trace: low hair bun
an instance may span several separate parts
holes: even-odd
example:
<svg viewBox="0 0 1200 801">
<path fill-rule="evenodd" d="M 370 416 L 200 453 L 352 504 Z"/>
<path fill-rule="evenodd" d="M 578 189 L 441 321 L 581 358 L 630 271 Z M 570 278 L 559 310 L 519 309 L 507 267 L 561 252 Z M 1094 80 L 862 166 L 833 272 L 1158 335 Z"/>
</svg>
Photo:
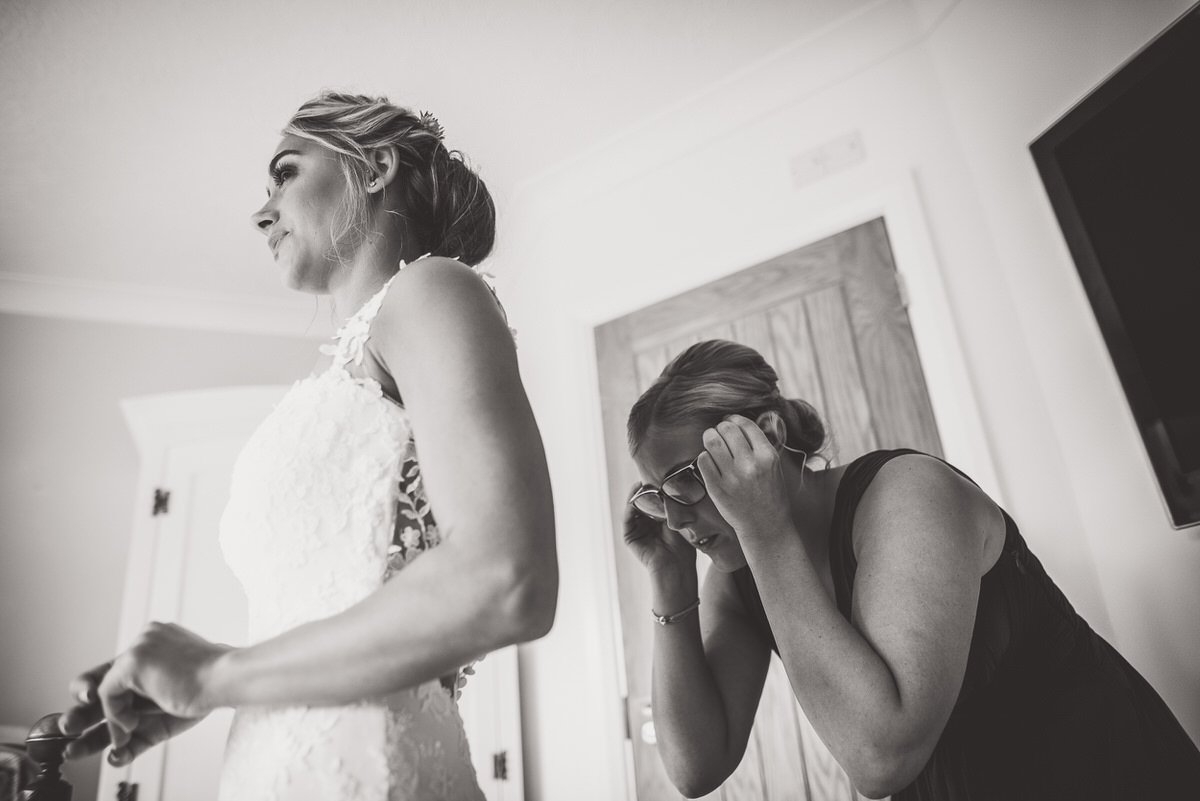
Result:
<svg viewBox="0 0 1200 801">
<path fill-rule="evenodd" d="M 788 438 L 787 446 L 803 451 L 811 457 L 821 452 L 827 445 L 828 434 L 824 423 L 816 409 L 804 400 L 791 398 L 782 398 L 784 408 L 781 413 L 786 426 Z"/>
<path fill-rule="evenodd" d="M 467 164 L 459 151 L 447 151 L 443 146 L 435 156 L 431 168 L 435 174 L 433 195 L 426 234 L 426 249 L 435 255 L 454 257 L 466 264 L 473 266 L 484 260 L 494 247 L 496 218 L 494 202 L 483 181 Z"/>
</svg>

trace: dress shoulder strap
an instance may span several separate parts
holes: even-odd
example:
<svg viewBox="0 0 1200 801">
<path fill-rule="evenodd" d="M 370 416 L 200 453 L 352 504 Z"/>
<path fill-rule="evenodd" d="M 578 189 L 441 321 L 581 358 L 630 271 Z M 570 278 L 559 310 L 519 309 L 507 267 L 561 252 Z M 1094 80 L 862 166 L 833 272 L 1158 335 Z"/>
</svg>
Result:
<svg viewBox="0 0 1200 801">
<path fill-rule="evenodd" d="M 493 296 L 512 337 L 515 345 L 517 337 L 517 330 L 509 322 L 507 312 L 503 304 L 500 299 L 495 286 L 495 276 L 491 273 L 478 267 L 471 267 L 472 270 L 480 277 L 491 292 Z"/>
<path fill-rule="evenodd" d="M 320 346 L 320 352 L 333 357 L 333 366 L 344 367 L 350 363 L 362 365 L 365 345 L 370 336 L 371 324 L 378 313 L 388 289 L 396 277 L 394 273 L 383 285 L 355 314 L 351 316 L 335 334 L 333 343 Z"/>
<path fill-rule="evenodd" d="M 344 367 L 350 363 L 362 365 L 365 345 L 370 337 L 371 326 L 381 307 L 388 290 L 398 274 L 408 266 L 408 262 L 401 261 L 398 269 L 368 301 L 337 330 L 333 342 L 320 346 L 320 352 L 333 357 L 333 366 Z M 473 266 L 469 268 L 478 275 L 491 292 L 507 323 L 507 314 L 497 295 L 494 284 L 494 276 L 478 267 Z M 517 331 L 510 325 L 509 330 L 515 341 Z M 427 253 L 411 263 L 415 263 L 432 255 Z"/>
<path fill-rule="evenodd" d="M 468 265 L 455 257 L 444 257 L 458 261 L 466 266 L 480 278 L 491 293 L 499 309 L 506 324 L 508 324 L 508 317 L 507 312 L 502 303 L 496 290 L 494 274 L 476 265 Z M 509 331 L 515 342 L 517 333 L 516 329 L 508 325 Z M 417 259 L 413 263 L 429 257 L 434 254 L 427 253 Z M 403 270 L 408 264 L 402 261 L 399 269 Z"/>
</svg>

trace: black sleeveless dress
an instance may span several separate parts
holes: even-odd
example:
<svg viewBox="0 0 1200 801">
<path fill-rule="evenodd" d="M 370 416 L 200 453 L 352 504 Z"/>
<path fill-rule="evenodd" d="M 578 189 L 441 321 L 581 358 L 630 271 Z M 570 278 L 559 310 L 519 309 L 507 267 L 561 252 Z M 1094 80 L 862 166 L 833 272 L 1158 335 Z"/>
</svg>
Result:
<svg viewBox="0 0 1200 801">
<path fill-rule="evenodd" d="M 909 786 L 892 797 L 898 801 L 1025 801 L 1045 799 L 1200 799 L 1200 752 L 1157 693 L 1133 667 L 1077 614 L 1026 545 L 1013 521 L 1005 512 L 1006 536 L 1003 552 L 994 566 L 982 577 L 975 625 L 963 684 L 950 718 L 925 768 Z M 849 621 L 856 565 L 851 536 L 855 509 L 876 472 L 890 459 L 917 451 L 901 449 L 868 453 L 847 466 L 837 491 L 831 529 L 830 556 L 838 610 Z M 779 653 L 750 570 L 745 567 L 732 574 L 749 618 L 774 650 Z"/>
</svg>

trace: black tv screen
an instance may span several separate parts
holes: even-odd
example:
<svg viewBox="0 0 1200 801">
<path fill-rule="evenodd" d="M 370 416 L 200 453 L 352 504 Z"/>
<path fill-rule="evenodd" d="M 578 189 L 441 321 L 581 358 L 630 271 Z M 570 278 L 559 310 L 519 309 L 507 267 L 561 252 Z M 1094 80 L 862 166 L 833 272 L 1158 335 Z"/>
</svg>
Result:
<svg viewBox="0 0 1200 801">
<path fill-rule="evenodd" d="M 1142 436 L 1173 526 L 1200 524 L 1200 6 L 1199 2 L 1122 66 L 1033 142 L 1030 148 Z"/>
</svg>

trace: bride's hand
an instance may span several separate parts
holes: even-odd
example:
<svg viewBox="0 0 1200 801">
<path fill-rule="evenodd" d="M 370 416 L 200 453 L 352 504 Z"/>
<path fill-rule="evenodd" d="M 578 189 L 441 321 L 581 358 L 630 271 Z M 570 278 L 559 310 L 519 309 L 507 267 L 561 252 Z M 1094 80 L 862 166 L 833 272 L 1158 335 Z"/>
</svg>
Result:
<svg viewBox="0 0 1200 801">
<path fill-rule="evenodd" d="M 218 705 L 211 686 L 214 670 L 222 656 L 232 650 L 227 646 L 212 643 L 174 624 L 150 623 L 132 646 L 109 664 L 95 690 L 114 750 L 119 755 L 138 740 L 162 741 L 184 727 L 183 721 L 193 721 L 203 717 Z"/>
<path fill-rule="evenodd" d="M 76 702 L 59 717 L 58 725 L 62 733 L 77 736 L 65 749 L 64 756 L 71 760 L 85 758 L 101 751 L 110 744 L 111 739 L 98 694 L 98 688 L 112 665 L 110 661 L 85 672 L 72 681 L 69 691 Z M 123 748 L 113 750 L 109 757 L 109 763 L 120 766 L 127 763 L 152 747 L 197 724 L 202 718 L 181 718 L 168 715 L 147 699 L 138 696 L 135 700 L 135 709 L 139 716 L 139 725 Z"/>
</svg>

